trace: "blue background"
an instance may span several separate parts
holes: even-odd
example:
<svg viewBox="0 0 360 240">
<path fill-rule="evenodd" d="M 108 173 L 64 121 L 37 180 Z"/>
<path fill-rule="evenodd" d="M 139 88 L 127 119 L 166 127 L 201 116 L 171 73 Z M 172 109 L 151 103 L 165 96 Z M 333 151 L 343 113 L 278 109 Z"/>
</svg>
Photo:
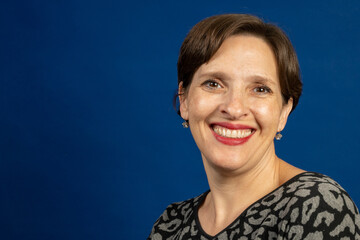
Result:
<svg viewBox="0 0 360 240">
<path fill-rule="evenodd" d="M 152 225 L 168 204 L 195 196 L 208 189 L 200 155 L 188 130 L 182 128 L 180 119 L 172 108 L 172 97 L 177 87 L 176 63 L 179 48 L 186 34 L 195 23 L 210 15 L 226 13 L 251 13 L 277 24 L 287 32 L 298 53 L 304 85 L 304 93 L 296 110 L 290 117 L 283 139 L 276 145 L 278 156 L 301 168 L 326 174 L 338 181 L 350 194 L 359 207 L 360 203 L 359 181 L 360 131 L 359 123 L 360 57 L 360 2 L 356 0 L 340 1 L 331 0 L 323 1 L 210 1 L 104 1 L 85 0 L 63 1 L 3 1 L 0 10 L 0 117 L 0 239 L 145 239 L 150 232 Z"/>
</svg>

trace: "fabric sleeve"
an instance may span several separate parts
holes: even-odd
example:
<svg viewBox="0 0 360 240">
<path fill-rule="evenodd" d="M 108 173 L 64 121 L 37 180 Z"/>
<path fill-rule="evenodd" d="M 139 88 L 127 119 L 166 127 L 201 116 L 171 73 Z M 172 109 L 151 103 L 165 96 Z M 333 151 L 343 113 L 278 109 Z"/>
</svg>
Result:
<svg viewBox="0 0 360 240">
<path fill-rule="evenodd" d="M 167 238 L 172 236 L 173 232 L 179 227 L 181 223 L 181 219 L 177 218 L 179 217 L 177 210 L 179 204 L 175 203 L 168 206 L 154 224 L 150 234 L 148 238 L 146 239 L 154 240 L 158 240 L 167 239 Z"/>
<path fill-rule="evenodd" d="M 343 189 L 335 182 L 318 182 L 313 188 L 304 190 L 305 189 L 300 189 L 295 195 L 308 195 L 304 198 L 299 197 L 297 202 L 292 209 L 288 219 L 283 221 L 280 227 L 287 239 L 303 239 L 307 240 L 330 239 L 337 239 L 360 240 L 360 225 L 359 212 L 356 206 L 349 196 L 347 192 Z"/>
</svg>

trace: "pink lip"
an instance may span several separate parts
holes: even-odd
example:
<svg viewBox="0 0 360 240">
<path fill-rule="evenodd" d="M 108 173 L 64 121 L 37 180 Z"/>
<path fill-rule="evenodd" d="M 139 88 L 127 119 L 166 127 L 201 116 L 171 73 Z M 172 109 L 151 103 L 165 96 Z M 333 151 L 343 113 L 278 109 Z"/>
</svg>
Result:
<svg viewBox="0 0 360 240">
<path fill-rule="evenodd" d="M 255 131 L 254 130 L 252 127 L 244 125 L 238 124 L 233 124 L 225 122 L 221 122 L 219 123 L 213 123 L 210 125 L 216 125 L 224 127 L 230 129 L 251 129 L 253 130 L 252 134 L 244 138 L 229 138 L 221 136 L 215 133 L 211 127 L 211 129 L 214 136 L 218 141 L 224 144 L 232 146 L 239 145 L 246 143 L 253 135 Z"/>
</svg>

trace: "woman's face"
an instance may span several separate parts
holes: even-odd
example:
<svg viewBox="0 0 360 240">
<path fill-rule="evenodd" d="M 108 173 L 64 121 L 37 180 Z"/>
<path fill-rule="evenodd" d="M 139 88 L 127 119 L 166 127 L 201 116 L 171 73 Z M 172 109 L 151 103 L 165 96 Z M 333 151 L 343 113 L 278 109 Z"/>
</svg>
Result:
<svg viewBox="0 0 360 240">
<path fill-rule="evenodd" d="M 180 97 L 180 107 L 181 115 L 184 119 L 188 120 L 192 134 L 202 154 L 204 163 L 211 166 L 227 170 L 242 170 L 250 169 L 275 156 L 273 139 L 277 131 L 281 131 L 284 127 L 292 106 L 292 98 L 287 105 L 283 103 L 274 54 L 266 42 L 258 37 L 247 35 L 237 35 L 226 39 L 212 58 L 195 72 L 192 82 L 186 91 L 179 85 L 179 91 L 186 93 Z"/>
</svg>

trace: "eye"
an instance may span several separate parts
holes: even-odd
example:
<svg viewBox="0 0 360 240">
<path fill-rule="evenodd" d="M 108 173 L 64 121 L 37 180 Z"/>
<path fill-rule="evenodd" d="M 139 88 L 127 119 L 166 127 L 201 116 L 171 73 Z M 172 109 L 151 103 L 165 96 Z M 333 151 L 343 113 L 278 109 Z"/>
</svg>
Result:
<svg viewBox="0 0 360 240">
<path fill-rule="evenodd" d="M 209 80 L 205 81 L 202 85 L 203 85 L 208 88 L 211 89 L 218 89 L 222 87 L 219 83 L 214 80 Z"/>
<path fill-rule="evenodd" d="M 257 86 L 259 87 L 255 87 L 254 90 L 255 93 L 263 94 L 268 93 L 272 93 L 271 89 L 269 87 L 265 86 Z"/>
</svg>

